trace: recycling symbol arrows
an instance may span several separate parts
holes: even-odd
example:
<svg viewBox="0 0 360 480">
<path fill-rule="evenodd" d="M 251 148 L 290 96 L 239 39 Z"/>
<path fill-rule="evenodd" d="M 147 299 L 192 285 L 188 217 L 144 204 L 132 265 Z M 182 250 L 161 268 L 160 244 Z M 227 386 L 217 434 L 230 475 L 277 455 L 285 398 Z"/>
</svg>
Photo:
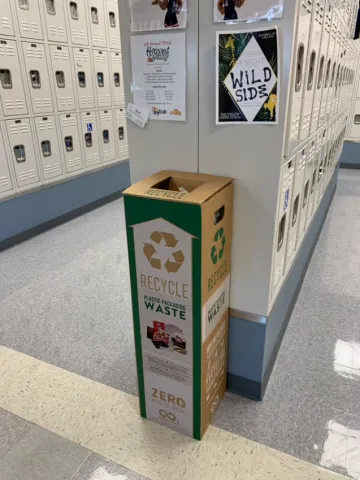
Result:
<svg viewBox="0 0 360 480">
<path fill-rule="evenodd" d="M 213 245 L 211 251 L 211 256 L 212 262 L 214 265 L 223 257 L 225 245 L 226 245 L 226 238 L 224 234 L 224 230 L 222 226 L 215 234 L 214 238 L 214 242 L 218 243 L 220 240 L 220 247 L 219 252 L 216 245 Z"/>
<path fill-rule="evenodd" d="M 164 232 L 155 231 L 150 235 L 150 239 L 153 243 L 145 243 L 143 250 L 145 256 L 149 262 L 152 267 L 160 271 L 162 267 L 161 259 L 157 258 L 157 252 L 154 243 L 158 245 L 159 245 L 163 242 L 164 245 L 170 249 L 174 249 L 177 245 L 178 241 L 173 234 Z M 169 273 L 177 273 L 181 267 L 185 260 L 184 254 L 181 250 L 177 250 L 168 258 L 164 264 L 165 269 Z"/>
</svg>

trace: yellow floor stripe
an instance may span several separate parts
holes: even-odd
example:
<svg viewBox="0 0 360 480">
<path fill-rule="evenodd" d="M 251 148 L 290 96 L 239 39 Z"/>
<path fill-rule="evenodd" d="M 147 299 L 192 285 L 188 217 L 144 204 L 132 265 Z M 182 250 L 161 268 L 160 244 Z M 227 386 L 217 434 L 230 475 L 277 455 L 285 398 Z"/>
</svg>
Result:
<svg viewBox="0 0 360 480">
<path fill-rule="evenodd" d="M 223 480 L 242 479 L 326 480 L 347 478 L 217 428 L 210 427 L 203 440 L 198 442 L 140 418 L 137 398 L 122 392 L 4 347 L 0 347 L 0 407 L 99 454 L 153 480 Z"/>
</svg>

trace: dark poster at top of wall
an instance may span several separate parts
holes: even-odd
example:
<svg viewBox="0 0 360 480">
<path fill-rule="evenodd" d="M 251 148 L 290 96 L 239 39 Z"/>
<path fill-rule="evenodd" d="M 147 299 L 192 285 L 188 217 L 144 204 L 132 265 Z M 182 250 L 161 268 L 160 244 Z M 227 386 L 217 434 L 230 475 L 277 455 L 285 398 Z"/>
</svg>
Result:
<svg viewBox="0 0 360 480">
<path fill-rule="evenodd" d="M 225 124 L 251 123 L 256 124 L 278 124 L 279 71 L 278 58 L 278 37 L 276 27 L 265 30 L 217 32 L 217 59 L 216 124 Z"/>
</svg>

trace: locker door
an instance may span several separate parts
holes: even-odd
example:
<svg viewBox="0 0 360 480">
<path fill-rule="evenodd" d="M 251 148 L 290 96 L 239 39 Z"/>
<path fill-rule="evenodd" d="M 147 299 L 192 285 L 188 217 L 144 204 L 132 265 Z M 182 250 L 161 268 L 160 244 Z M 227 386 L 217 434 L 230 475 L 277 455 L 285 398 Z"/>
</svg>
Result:
<svg viewBox="0 0 360 480">
<path fill-rule="evenodd" d="M 326 122 L 328 114 L 328 111 L 331 107 L 331 103 L 328 105 L 328 101 L 332 79 L 333 70 L 335 61 L 333 56 L 334 54 L 335 42 L 337 29 L 337 25 L 336 14 L 334 8 L 330 14 L 329 9 L 332 9 L 328 1 L 328 11 L 331 16 L 331 28 L 330 32 L 328 49 L 326 63 L 325 72 L 325 76 L 324 85 L 322 91 L 320 109 L 319 122 L 318 127 L 322 126 Z"/>
<path fill-rule="evenodd" d="M 282 177 L 281 190 L 278 208 L 277 223 L 278 227 L 273 256 L 273 267 L 271 293 L 273 299 L 276 294 L 283 278 L 284 278 L 286 250 L 286 244 L 288 237 L 288 232 L 290 221 L 290 216 L 292 193 L 295 165 L 295 155 L 288 162 L 283 165 L 282 172 Z"/>
<path fill-rule="evenodd" d="M 47 180 L 54 178 L 63 176 L 63 172 L 59 145 L 57 133 L 57 126 L 54 116 L 49 116 L 45 117 L 36 117 L 35 121 L 37 136 L 38 146 L 40 154 L 40 158 L 44 179 Z"/>
<path fill-rule="evenodd" d="M 292 263 L 296 252 L 298 228 L 301 210 L 301 198 L 304 181 L 306 162 L 306 152 L 301 151 L 297 156 L 296 161 L 294 183 L 292 195 L 290 220 L 286 250 L 286 270 L 288 270 Z"/>
<path fill-rule="evenodd" d="M 94 76 L 96 84 L 97 102 L 99 108 L 111 106 L 111 90 L 109 70 L 109 65 L 108 52 L 100 50 L 94 50 L 93 53 L 95 73 Z"/>
<path fill-rule="evenodd" d="M 105 18 L 104 5 L 103 0 L 89 0 L 88 5 L 89 20 L 91 32 L 91 43 L 93 47 L 99 47 L 104 48 L 107 46 L 106 37 L 106 31 Z"/>
<path fill-rule="evenodd" d="M 338 58 L 339 54 L 338 33 L 339 30 L 342 26 L 341 22 L 335 14 L 335 22 L 333 36 L 334 34 L 334 44 L 333 59 L 331 75 L 330 83 L 328 92 L 326 113 L 326 117 L 327 121 L 330 119 L 333 114 L 334 109 L 335 105 L 335 90 L 338 78 L 339 70 L 339 63 Z"/>
<path fill-rule="evenodd" d="M 100 120 L 100 142 L 102 150 L 102 154 L 104 163 L 108 163 L 116 159 L 115 146 L 114 126 L 113 122 L 112 111 L 108 110 L 99 112 Z"/>
<path fill-rule="evenodd" d="M 0 25 L 0 35 L 8 35 L 13 36 L 15 35 L 14 30 L 14 26 L 13 21 L 10 4 L 10 0 L 2 0 L 1 4 Z"/>
<path fill-rule="evenodd" d="M 80 144 L 80 139 L 78 127 L 77 116 L 74 112 L 71 114 L 65 114 L 59 115 L 61 130 L 61 136 L 60 143 L 64 156 L 66 171 L 68 173 L 79 172 L 83 169 L 82 156 Z"/>
<path fill-rule="evenodd" d="M 85 155 L 85 165 L 87 169 L 92 168 L 90 167 L 98 166 L 101 162 L 99 144 L 99 137 L 97 117 L 95 112 L 82 112 L 81 115 L 81 132 Z"/>
<path fill-rule="evenodd" d="M 112 87 L 114 103 L 115 106 L 125 106 L 125 100 L 124 91 L 123 80 L 122 59 L 121 52 L 110 52 L 111 62 L 111 73 L 110 75 Z"/>
<path fill-rule="evenodd" d="M 292 81 L 287 117 L 287 131 L 285 139 L 285 156 L 289 155 L 298 144 L 298 138 L 301 115 L 302 102 L 305 80 L 305 71 L 308 48 L 309 40 L 309 35 L 311 23 L 311 11 L 308 7 L 307 0 L 301 0 L 299 3 L 299 13 L 297 38 L 295 42 L 294 61 L 292 67 Z"/>
<path fill-rule="evenodd" d="M 321 38 L 325 15 L 324 0 L 312 0 L 308 0 L 308 5 L 312 1 L 312 24 L 309 42 L 309 47 L 306 67 L 304 91 L 299 136 L 299 142 L 301 142 L 308 138 L 310 131 L 311 118 L 314 94 L 316 87 L 319 63 L 319 54 L 321 46 Z"/>
<path fill-rule="evenodd" d="M 64 4 L 63 0 L 45 0 L 44 5 L 46 26 L 48 41 L 55 42 L 60 42 L 67 43 L 67 35 L 65 23 Z"/>
<path fill-rule="evenodd" d="M 94 94 L 92 73 L 90 55 L 90 50 L 82 48 L 73 48 L 73 52 L 75 68 L 75 78 L 80 109 L 88 109 L 95 108 L 95 98 Z"/>
<path fill-rule="evenodd" d="M 33 140 L 33 136 L 31 130 L 29 118 L 23 118 L 20 120 L 6 120 L 6 126 L 11 150 L 12 160 L 14 167 L 18 187 L 23 187 L 29 185 L 35 184 L 39 182 L 39 175 L 36 161 L 36 157 Z"/>
<path fill-rule="evenodd" d="M 7 158 L 5 153 L 5 149 L 2 131 L 0 129 L 0 150 L 2 153 L 0 156 L 0 195 L 5 192 L 9 192 L 13 189 Z"/>
<path fill-rule="evenodd" d="M 302 191 L 301 202 L 301 213 L 299 221 L 298 241 L 298 245 L 300 245 L 304 236 L 306 232 L 308 210 L 311 193 L 312 180 L 313 174 L 313 170 L 315 162 L 316 148 L 316 136 L 310 140 L 308 145 L 307 152 L 307 159 L 305 169 L 304 179 L 304 183 Z"/>
<path fill-rule="evenodd" d="M 310 178 L 309 197 L 308 202 L 308 206 L 306 214 L 306 222 L 305 229 L 307 230 L 310 224 L 312 218 L 315 211 L 316 189 L 318 169 L 321 147 L 316 137 L 311 141 L 315 143 L 315 151 L 312 162 L 308 160 L 306 176 Z"/>
<path fill-rule="evenodd" d="M 26 68 L 26 72 L 31 98 L 33 113 L 44 113 L 53 112 L 53 106 L 50 83 L 49 72 L 45 51 L 45 46 L 42 44 L 29 43 L 25 42 L 22 44 Z"/>
<path fill-rule="evenodd" d="M 106 20 L 108 28 L 107 31 L 108 31 L 109 45 L 111 49 L 116 49 L 121 50 L 120 28 L 119 15 L 119 9 L 118 0 L 105 0 L 106 4 Z"/>
<path fill-rule="evenodd" d="M 21 70 L 16 42 L 9 40 L 0 40 L 0 93 L 3 110 L 5 116 L 14 115 L 22 115 L 27 113 L 27 108 L 21 73 Z"/>
<path fill-rule="evenodd" d="M 75 108 L 75 102 L 73 85 L 73 81 L 70 62 L 69 48 L 67 47 L 51 45 L 49 46 L 52 65 L 53 75 L 58 108 L 59 111 L 74 110 Z"/>
<path fill-rule="evenodd" d="M 20 35 L 22 38 L 35 39 L 41 40 L 43 37 L 38 0 L 15 0 L 15 3 L 19 27 L 20 31 Z"/>
<path fill-rule="evenodd" d="M 117 143 L 117 156 L 120 160 L 124 160 L 129 158 L 128 144 L 127 131 L 126 119 L 125 114 L 125 108 L 121 108 L 114 111 L 115 115 L 115 135 Z"/>
<path fill-rule="evenodd" d="M 65 0 L 67 7 L 67 15 L 68 17 L 71 35 L 71 43 L 78 45 L 89 45 L 86 19 L 85 0 Z"/>
</svg>

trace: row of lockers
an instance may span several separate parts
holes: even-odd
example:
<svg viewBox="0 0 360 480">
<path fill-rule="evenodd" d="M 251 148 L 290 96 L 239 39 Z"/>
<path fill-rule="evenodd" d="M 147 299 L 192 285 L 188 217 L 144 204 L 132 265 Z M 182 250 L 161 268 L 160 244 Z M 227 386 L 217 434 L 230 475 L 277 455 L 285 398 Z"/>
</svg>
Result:
<svg viewBox="0 0 360 480">
<path fill-rule="evenodd" d="M 90 109 L 124 105 L 124 96 L 121 51 L 87 49 L 80 47 L 72 47 L 49 44 L 22 42 L 0 39 L 0 95 L 2 111 L 5 117 L 32 114 L 41 114 L 68 111 L 79 109 L 90 110 Z"/>
<path fill-rule="evenodd" d="M 43 183 L 55 182 L 69 176 L 78 175 L 83 172 L 119 161 L 128 159 L 128 146 L 125 113 L 124 108 L 119 109 L 68 113 L 63 114 L 30 118 L 13 119 L 0 122 L 0 150 L 2 154 L 0 158 L 0 198 L 35 187 Z"/>
<path fill-rule="evenodd" d="M 1 0 L 0 35 L 15 37 L 23 39 L 42 40 L 53 42 L 71 43 L 77 45 L 116 49 L 121 49 L 118 4 L 118 0 Z"/>
<path fill-rule="evenodd" d="M 351 98 L 353 88 L 358 51 L 354 41 L 349 38 L 349 31 L 344 26 L 344 22 L 340 14 L 341 10 L 335 8 L 330 0 L 301 0 L 299 6 L 296 39 L 294 43 L 294 55 L 292 80 L 289 97 L 287 123 L 284 146 L 284 156 L 288 157 L 295 149 L 299 145 L 340 112 Z M 348 8 L 355 12 L 356 7 L 355 2 L 347 2 Z M 353 28 L 354 13 L 351 16 Z"/>
<path fill-rule="evenodd" d="M 345 136 L 348 108 L 312 136 L 303 148 L 295 154 L 288 158 L 282 169 L 278 210 L 278 220 L 273 257 L 272 284 L 270 301 L 274 301 L 283 281 L 291 267 L 316 211 L 326 187 L 332 176 L 334 170 L 339 161 Z"/>
</svg>

